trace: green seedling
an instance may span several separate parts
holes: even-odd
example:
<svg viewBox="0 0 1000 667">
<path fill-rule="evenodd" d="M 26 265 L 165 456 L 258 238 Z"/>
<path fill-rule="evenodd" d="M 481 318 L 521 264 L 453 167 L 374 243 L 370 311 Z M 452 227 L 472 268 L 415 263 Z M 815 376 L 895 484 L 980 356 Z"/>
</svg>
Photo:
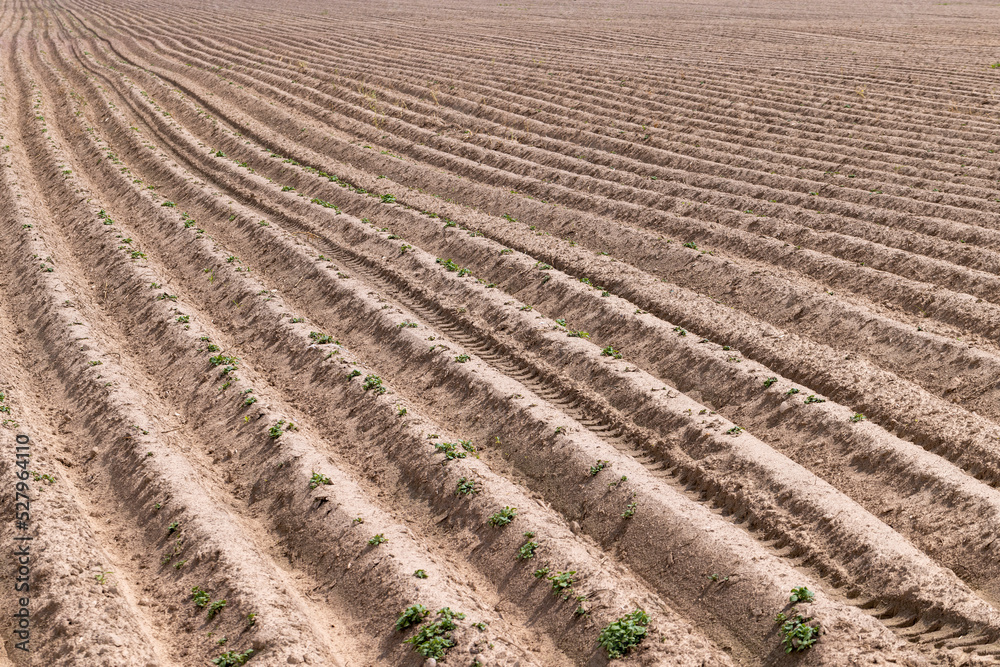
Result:
<svg viewBox="0 0 1000 667">
<path fill-rule="evenodd" d="M 861 413 L 856 413 L 850 417 L 850 421 L 854 423 L 857 423 L 865 420 L 865 416 Z"/>
<path fill-rule="evenodd" d="M 230 365 L 234 366 L 238 365 L 238 359 L 232 356 L 218 355 L 210 357 L 209 361 L 213 366 L 226 365 Z"/>
<path fill-rule="evenodd" d="M 807 404 L 820 403 L 827 402 L 823 399 L 811 394 L 803 401 Z"/>
<path fill-rule="evenodd" d="M 642 609 L 637 609 L 631 613 L 624 615 L 604 628 L 599 635 L 598 643 L 606 652 L 609 659 L 623 658 L 631 649 L 639 644 L 646 635 L 649 617 Z"/>
<path fill-rule="evenodd" d="M 677 326 L 675 326 L 672 330 L 679 334 L 678 335 L 682 337 L 687 335 L 687 331 L 681 327 Z"/>
<path fill-rule="evenodd" d="M 805 618 L 798 614 L 795 617 L 787 620 L 781 625 L 782 644 L 784 645 L 786 654 L 795 651 L 803 651 L 812 647 L 819 638 L 820 627 L 818 623 L 810 626 L 811 618 Z"/>
<path fill-rule="evenodd" d="M 283 428 L 286 423 L 286 420 L 279 420 L 276 424 L 272 425 L 268 430 L 269 437 L 272 439 L 277 439 L 281 436 L 283 432 Z"/>
<path fill-rule="evenodd" d="M 219 667 L 237 667 L 246 663 L 254 653 L 253 649 L 247 649 L 244 653 L 239 653 L 232 651 L 228 651 L 222 654 L 218 657 L 212 660 L 213 664 Z"/>
<path fill-rule="evenodd" d="M 790 597 L 790 603 L 794 604 L 800 602 L 812 602 L 816 595 L 806 587 L 797 587 L 792 589 Z"/>
<path fill-rule="evenodd" d="M 515 560 L 527 560 L 532 558 L 536 555 L 536 551 L 540 545 L 539 543 L 532 540 L 534 533 L 529 532 L 525 532 L 524 535 L 529 540 L 519 548 Z"/>
<path fill-rule="evenodd" d="M 323 474 L 313 471 L 311 477 L 309 484 L 309 488 L 314 489 L 321 485 L 331 485 L 332 483 L 329 477 Z"/>
<path fill-rule="evenodd" d="M 368 544 L 373 546 L 377 546 L 388 541 L 388 538 L 384 537 L 384 534 L 378 533 L 368 540 Z"/>
<path fill-rule="evenodd" d="M 348 381 L 349 381 L 355 377 L 358 377 L 362 375 L 361 371 L 354 369 L 347 376 Z"/>
<path fill-rule="evenodd" d="M 577 571 L 566 571 L 548 575 L 546 579 L 551 583 L 553 594 L 560 597 L 564 600 L 568 600 L 573 591 L 572 586 L 575 581 L 573 577 Z"/>
<path fill-rule="evenodd" d="M 420 623 L 430 612 L 422 605 L 418 604 L 407 608 L 401 614 L 395 625 L 396 631 L 402 631 L 414 624 Z"/>
<path fill-rule="evenodd" d="M 428 576 L 425 570 L 423 569 L 419 569 L 415 571 L 413 576 L 419 579 L 424 579 L 428 578 Z"/>
<path fill-rule="evenodd" d="M 481 486 L 477 480 L 473 480 L 462 476 L 458 481 L 455 495 L 474 495 L 482 491 Z"/>
<path fill-rule="evenodd" d="M 626 509 L 620 516 L 625 519 L 631 519 L 635 515 L 637 508 L 637 502 L 634 501 L 629 503 L 626 507 Z"/>
<path fill-rule="evenodd" d="M 179 531 L 179 522 L 172 522 L 168 527 L 168 534 L 171 534 L 175 532 Z"/>
<path fill-rule="evenodd" d="M 741 433 L 744 429 L 741 427 L 737 426 L 733 426 L 725 432 L 728 434 L 737 435 Z"/>
<path fill-rule="evenodd" d="M 227 601 L 223 599 L 211 603 L 208 608 L 208 619 L 212 619 L 216 614 L 218 614 L 226 607 Z"/>
<path fill-rule="evenodd" d="M 793 387 L 787 391 L 785 395 L 788 396 L 800 393 L 800 389 Z"/>
<path fill-rule="evenodd" d="M 445 454 L 445 462 L 456 459 L 464 459 L 467 455 L 465 451 L 459 451 L 455 442 L 454 443 L 443 442 L 434 444 L 436 450 Z"/>
<path fill-rule="evenodd" d="M 443 659 L 447 650 L 456 645 L 451 638 L 450 632 L 458 626 L 454 623 L 455 619 L 461 620 L 465 618 L 465 614 L 456 612 L 447 607 L 438 611 L 438 618 L 435 622 L 423 625 L 416 634 L 404 642 L 413 645 L 415 652 L 426 658 L 432 658 L 436 660 Z"/>
<path fill-rule="evenodd" d="M 507 506 L 501 510 L 492 515 L 487 522 L 492 526 L 497 527 L 502 527 L 510 524 L 517 515 L 517 509 L 513 507 Z"/>
<path fill-rule="evenodd" d="M 309 333 L 309 338 L 314 340 L 317 344 L 321 345 L 326 344 L 333 343 L 334 339 L 329 335 L 314 331 Z"/>
<path fill-rule="evenodd" d="M 455 361 L 459 363 L 464 363 L 469 361 L 470 360 L 470 356 L 466 354 L 463 353 L 455 357 Z"/>
<path fill-rule="evenodd" d="M 210 597 L 207 591 L 195 585 L 192 589 L 192 599 L 197 607 L 203 608 L 211 602 Z"/>
<path fill-rule="evenodd" d="M 364 379 L 362 387 L 366 392 L 370 390 L 374 392 L 377 395 L 385 394 L 387 390 L 382 384 L 382 380 L 379 376 L 372 374 L 368 374 Z"/>
<path fill-rule="evenodd" d="M 600 472 L 611 465 L 607 460 L 598 460 L 597 463 L 589 468 L 589 476 L 596 476 Z"/>
<path fill-rule="evenodd" d="M 770 377 L 766 379 L 765 378 L 764 384 L 763 382 L 765 388 L 768 388 L 777 382 L 777 378 L 775 377 Z"/>
<path fill-rule="evenodd" d="M 615 359 L 622 359 L 623 355 L 619 350 L 615 349 L 610 345 L 609 345 L 602 349 L 601 354 L 603 356 L 607 356 L 611 357 Z"/>
</svg>

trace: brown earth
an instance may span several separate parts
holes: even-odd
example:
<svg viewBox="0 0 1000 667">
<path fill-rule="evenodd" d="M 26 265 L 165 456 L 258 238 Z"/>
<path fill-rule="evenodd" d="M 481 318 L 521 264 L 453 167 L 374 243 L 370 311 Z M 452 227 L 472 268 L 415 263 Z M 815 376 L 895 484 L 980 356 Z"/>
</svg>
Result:
<svg viewBox="0 0 1000 667">
<path fill-rule="evenodd" d="M 0 6 L 0 410 L 4 479 L 3 665 L 201 666 L 249 656 L 248 665 L 428 665 L 394 624 L 411 605 L 459 611 L 441 665 L 602 665 L 610 662 L 597 640 L 603 628 L 637 608 L 649 614 L 648 636 L 616 663 L 639 665 L 974 665 L 995 663 L 1000 653 L 1000 72 L 995 33 L 1000 7 L 983 3 L 881 2 L 474 2 L 125 2 L 121 0 L 14 0 Z M 30 652 L 20 650 L 14 624 L 17 537 L 30 538 Z M 778 614 L 801 615 L 820 633 L 812 648 L 785 654 Z M 17 474 L 27 478 L 30 520 L 15 524 Z M 195 586 L 226 605 L 214 614 L 194 603 Z M 30 437 L 30 463 L 17 466 L 17 435 Z M 562 597 L 544 570 L 573 579 Z M 790 603 L 793 587 L 814 591 L 811 602 Z M 492 525 L 501 509 L 517 508 L 509 526 Z M 529 560 L 515 557 L 530 540 L 539 545 Z"/>
</svg>

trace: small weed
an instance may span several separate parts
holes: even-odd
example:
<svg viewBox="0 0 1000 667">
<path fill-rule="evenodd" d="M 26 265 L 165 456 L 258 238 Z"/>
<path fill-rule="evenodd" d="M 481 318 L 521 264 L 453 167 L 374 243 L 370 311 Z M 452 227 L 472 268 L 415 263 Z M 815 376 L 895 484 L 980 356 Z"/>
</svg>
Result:
<svg viewBox="0 0 1000 667">
<path fill-rule="evenodd" d="M 413 576 L 419 579 L 424 579 L 428 578 L 426 571 L 422 569 L 419 569 L 414 572 Z"/>
<path fill-rule="evenodd" d="M 865 416 L 861 413 L 855 413 L 849 418 L 850 422 L 857 423 L 865 420 Z"/>
<path fill-rule="evenodd" d="M 99 584 L 103 586 L 106 582 L 106 578 L 108 574 L 114 573 L 110 571 L 103 571 L 103 570 L 98 573 L 100 574 L 95 575 L 95 579 Z"/>
<path fill-rule="evenodd" d="M 179 526 L 180 526 L 179 522 L 172 522 L 168 527 L 168 535 L 173 533 L 179 531 Z"/>
<path fill-rule="evenodd" d="M 492 515 L 487 522 L 492 526 L 497 527 L 502 527 L 510 524 L 517 515 L 517 509 L 513 507 L 507 506 L 501 510 Z"/>
<path fill-rule="evenodd" d="M 734 425 L 734 426 L 727 430 L 726 432 L 727 434 L 736 435 L 740 434 L 743 430 L 743 428 Z"/>
<path fill-rule="evenodd" d="M 249 612 L 246 617 L 246 624 L 248 628 L 254 626 L 256 622 L 257 612 Z"/>
</svg>

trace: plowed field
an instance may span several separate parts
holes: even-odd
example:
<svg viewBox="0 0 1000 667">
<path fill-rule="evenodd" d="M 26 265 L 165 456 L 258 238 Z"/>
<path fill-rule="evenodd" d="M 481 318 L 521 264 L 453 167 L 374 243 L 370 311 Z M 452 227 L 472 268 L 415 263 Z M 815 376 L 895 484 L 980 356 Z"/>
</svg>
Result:
<svg viewBox="0 0 1000 667">
<path fill-rule="evenodd" d="M 4 664 L 97 666 L 366 665 L 542 666 L 607 665 L 606 644 L 622 649 L 621 665 L 992 665 L 1000 650 L 1000 78 L 996 3 L 645 1 L 192 2 L 188 0 L 9 0 L 0 4 L 0 398 L 2 457 Z M 634 611 L 635 642 L 614 643 L 602 629 Z"/>
</svg>

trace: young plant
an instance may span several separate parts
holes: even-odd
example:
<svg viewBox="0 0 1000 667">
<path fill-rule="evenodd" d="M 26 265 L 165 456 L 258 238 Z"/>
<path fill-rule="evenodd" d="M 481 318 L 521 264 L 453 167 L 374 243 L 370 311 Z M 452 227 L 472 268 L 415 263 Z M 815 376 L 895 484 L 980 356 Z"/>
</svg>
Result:
<svg viewBox="0 0 1000 667">
<path fill-rule="evenodd" d="M 782 644 L 784 645 L 786 654 L 795 651 L 803 651 L 812 647 L 819 638 L 820 627 L 818 623 L 814 625 L 808 624 L 813 620 L 805 618 L 797 614 L 795 617 L 787 620 L 781 625 Z"/>
<path fill-rule="evenodd" d="M 556 596 L 560 596 L 564 600 L 568 600 L 573 591 L 572 586 L 575 581 L 573 577 L 577 571 L 566 571 L 548 575 L 546 578 L 551 584 L 553 592 Z"/>
<path fill-rule="evenodd" d="M 763 383 L 765 388 L 768 388 L 777 382 L 777 378 L 775 377 L 768 377 Z"/>
<path fill-rule="evenodd" d="M 609 659 L 623 658 L 631 649 L 639 644 L 646 635 L 649 617 L 642 609 L 637 609 L 631 613 L 624 615 L 604 628 L 601 632 L 598 639 L 599 645 L 604 648 Z"/>
<path fill-rule="evenodd" d="M 487 522 L 492 526 L 497 527 L 502 527 L 510 524 L 517 515 L 517 509 L 513 507 L 507 506 L 501 510 L 492 515 Z"/>
<path fill-rule="evenodd" d="M 313 339 L 316 343 L 321 345 L 330 343 L 334 342 L 333 338 L 329 335 L 322 333 L 313 331 L 309 333 L 309 338 Z"/>
<path fill-rule="evenodd" d="M 615 349 L 610 345 L 609 345 L 602 349 L 601 354 L 603 356 L 607 356 L 611 357 L 615 359 L 622 359 L 622 354 L 619 350 Z"/>
<path fill-rule="evenodd" d="M 790 603 L 794 604 L 800 602 L 811 602 L 814 600 L 815 594 L 806 587 L 797 587 L 792 589 L 790 597 Z"/>
<path fill-rule="evenodd" d="M 850 421 L 854 423 L 857 423 L 865 420 L 864 414 L 860 413 L 855 413 L 851 418 L 850 416 Z"/>
<path fill-rule="evenodd" d="M 212 660 L 213 664 L 219 667 L 238 667 L 245 664 L 254 653 L 253 649 L 247 649 L 244 653 L 239 653 L 232 651 L 228 651 L 222 654 L 218 657 Z"/>
<path fill-rule="evenodd" d="M 321 485 L 328 485 L 333 484 L 329 477 L 323 474 L 312 471 L 312 474 L 309 486 L 310 489 L 314 489 Z"/>
<path fill-rule="evenodd" d="M 810 394 L 804 401 L 806 404 L 821 403 L 825 402 L 825 399 L 819 398 L 812 394 Z"/>
<path fill-rule="evenodd" d="M 226 606 L 227 602 L 223 599 L 211 603 L 208 608 L 208 619 L 212 619 L 215 615 L 220 613 Z"/>
<path fill-rule="evenodd" d="M 464 363 L 469 361 L 470 360 L 470 356 L 466 354 L 463 353 L 455 357 L 455 361 L 459 363 Z"/>
<path fill-rule="evenodd" d="M 637 508 L 637 502 L 633 501 L 628 504 L 625 511 L 619 516 L 625 519 L 631 519 L 636 512 Z"/>
<path fill-rule="evenodd" d="M 447 607 L 438 611 L 438 618 L 435 622 L 423 625 L 416 634 L 404 642 L 413 645 L 414 651 L 426 658 L 432 658 L 439 661 L 444 657 L 446 651 L 455 645 L 449 632 L 456 628 L 455 619 L 460 620 L 466 618 L 463 613 L 454 612 Z"/>
<path fill-rule="evenodd" d="M 383 543 L 387 542 L 389 539 L 383 536 L 385 535 L 380 533 L 375 535 L 368 540 L 368 544 L 376 547 Z"/>
<path fill-rule="evenodd" d="M 278 422 L 270 427 L 268 431 L 269 437 L 272 439 L 277 439 L 281 436 L 283 432 L 283 428 L 286 423 L 285 420 L 279 420 Z"/>
<path fill-rule="evenodd" d="M 402 631 L 414 624 L 420 623 L 430 612 L 422 605 L 418 604 L 407 608 L 402 612 L 395 625 L 396 631 Z"/>
<path fill-rule="evenodd" d="M 443 442 L 434 444 L 436 450 L 445 454 L 445 459 L 444 464 L 451 460 L 457 459 L 464 459 L 467 455 L 465 451 L 459 451 L 457 448 L 456 443 Z"/>
<path fill-rule="evenodd" d="M 481 491 L 481 487 L 478 481 L 467 478 L 463 476 L 458 481 L 455 495 L 475 495 Z"/>
<path fill-rule="evenodd" d="M 428 578 L 428 576 L 425 570 L 423 569 L 419 569 L 415 571 L 413 576 L 419 579 L 424 579 Z"/>
<path fill-rule="evenodd" d="M 531 532 L 525 532 L 524 535 L 529 540 L 519 548 L 516 556 L 516 560 L 528 560 L 534 557 L 536 551 L 540 544 L 532 540 L 535 535 Z"/>
<path fill-rule="evenodd" d="M 197 607 L 203 608 L 210 603 L 210 597 L 207 591 L 195 585 L 192 589 L 192 599 Z"/>
<path fill-rule="evenodd" d="M 589 468 L 589 476 L 593 477 L 606 468 L 610 466 L 609 462 L 605 460 L 598 460 L 597 463 Z"/>
</svg>

